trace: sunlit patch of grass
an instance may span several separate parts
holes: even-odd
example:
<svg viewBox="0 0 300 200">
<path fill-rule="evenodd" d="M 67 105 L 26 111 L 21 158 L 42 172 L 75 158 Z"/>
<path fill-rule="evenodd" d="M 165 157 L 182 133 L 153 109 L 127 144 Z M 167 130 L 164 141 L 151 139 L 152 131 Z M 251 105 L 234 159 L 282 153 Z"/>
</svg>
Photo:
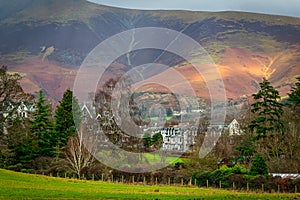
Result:
<svg viewBox="0 0 300 200">
<path fill-rule="evenodd" d="M 162 156 L 158 154 L 153 154 L 148 153 L 144 154 L 145 157 L 150 164 L 153 163 L 153 164 L 155 163 L 162 162 L 162 161 L 168 164 L 176 164 L 178 162 L 184 163 L 182 162 L 184 162 L 182 158 L 180 158 L 172 156 L 167 156 L 164 158 L 160 157 Z"/>
</svg>

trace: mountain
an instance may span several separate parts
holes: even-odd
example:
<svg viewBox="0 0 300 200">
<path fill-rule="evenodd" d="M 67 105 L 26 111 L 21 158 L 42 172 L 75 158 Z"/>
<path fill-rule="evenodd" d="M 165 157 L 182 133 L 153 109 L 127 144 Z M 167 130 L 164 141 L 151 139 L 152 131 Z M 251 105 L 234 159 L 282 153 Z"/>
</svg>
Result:
<svg viewBox="0 0 300 200">
<path fill-rule="evenodd" d="M 9 70 L 19 72 L 24 76 L 22 83 L 27 92 L 36 92 L 40 86 L 55 100 L 59 100 L 66 88 L 71 88 L 79 66 L 90 51 L 101 42 L 115 34 L 135 28 L 148 27 L 162 27 L 182 32 L 200 43 L 215 61 L 224 81 L 228 97 L 233 98 L 251 94 L 257 91 L 259 81 L 266 75 L 274 86 L 285 96 L 294 80 L 295 76 L 300 74 L 300 68 L 298 64 L 300 60 L 300 19 L 298 18 L 250 13 L 234 12 L 202 12 L 180 11 L 147 11 L 123 9 L 99 5 L 83 0 L 0 0 L 0 64 L 9 66 Z M 205 84 L 202 78 L 196 75 L 192 66 L 181 59 L 176 59 L 171 55 L 166 54 L 159 59 L 161 63 L 170 63 L 190 80 L 198 95 L 205 98 L 209 98 L 208 93 L 203 91 Z M 161 52 L 149 50 L 141 53 L 135 52 L 130 54 L 135 66 L 155 59 Z M 126 66 L 125 57 L 120 57 L 115 64 L 114 68 L 122 72 L 130 69 Z M 162 76 L 166 79 L 173 79 L 165 72 Z M 163 88 L 151 88 L 159 91 Z"/>
</svg>

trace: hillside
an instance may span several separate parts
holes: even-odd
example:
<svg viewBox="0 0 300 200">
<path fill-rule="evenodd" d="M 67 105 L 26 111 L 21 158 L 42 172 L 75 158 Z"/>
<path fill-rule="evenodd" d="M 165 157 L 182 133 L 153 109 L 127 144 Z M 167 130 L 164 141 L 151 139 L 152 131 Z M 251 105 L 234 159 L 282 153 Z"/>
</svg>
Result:
<svg viewBox="0 0 300 200">
<path fill-rule="evenodd" d="M 298 198 L 300 194 L 263 194 L 240 192 L 224 190 L 219 190 L 199 188 L 178 187 L 172 186 L 153 186 L 131 185 L 89 181 L 80 181 L 73 179 L 67 179 L 25 174 L 0 169 L 0 199 L 195 199 L 199 198 L 204 199 L 246 199 L 289 199 Z"/>
<path fill-rule="evenodd" d="M 228 97 L 236 98 L 240 96 L 254 93 L 257 89 L 258 83 L 264 76 L 268 76 L 272 84 L 280 90 L 282 96 L 286 95 L 295 76 L 300 74 L 300 68 L 298 64 L 300 60 L 300 19 L 296 18 L 252 13 L 228 12 L 216 12 L 162 11 L 143 11 L 114 8 L 95 4 L 82 0 L 14 0 L 10 1 L 0 0 L 0 64 L 9 66 L 9 70 L 26 73 L 22 83 L 26 91 L 34 92 L 40 87 L 44 88 L 54 100 L 60 99 L 65 88 L 72 88 L 77 69 L 87 55 L 96 45 L 113 35 L 133 28 L 148 27 L 162 27 L 180 31 L 198 41 L 212 57 L 220 71 L 225 84 Z M 185 64 L 183 60 L 177 60 L 172 57 L 163 56 L 157 62 L 170 64 L 188 77 L 198 95 L 205 98 L 209 98 L 207 92 L 203 90 L 205 84 L 202 78 L 195 75 L 189 64 Z M 156 59 L 159 52 L 151 51 L 142 53 L 134 52 L 130 55 L 133 59 L 132 65 L 136 66 Z M 117 62 L 118 70 L 126 71 L 130 69 L 121 57 Z M 156 86 L 155 90 L 162 90 Z M 171 79 L 173 77 L 163 76 Z"/>
</svg>

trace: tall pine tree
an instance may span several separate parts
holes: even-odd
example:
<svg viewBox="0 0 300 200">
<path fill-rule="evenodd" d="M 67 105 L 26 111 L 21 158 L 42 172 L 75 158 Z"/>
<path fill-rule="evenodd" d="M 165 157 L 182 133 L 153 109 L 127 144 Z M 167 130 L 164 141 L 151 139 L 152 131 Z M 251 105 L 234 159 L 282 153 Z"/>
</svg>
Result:
<svg viewBox="0 0 300 200">
<path fill-rule="evenodd" d="M 31 122 L 31 131 L 35 136 L 37 139 L 38 147 L 37 152 L 37 156 L 53 156 L 55 151 L 54 149 L 55 145 L 55 137 L 53 129 L 53 123 L 51 119 L 51 105 L 46 103 L 46 101 L 42 90 L 41 89 L 39 93 L 39 97 L 35 105 L 35 111 L 33 115 L 33 119 Z"/>
<path fill-rule="evenodd" d="M 256 101 L 256 102 L 251 105 L 251 112 L 257 114 L 257 117 L 251 121 L 249 125 L 249 129 L 256 134 L 255 138 L 258 140 L 267 136 L 272 135 L 276 132 L 283 133 L 283 123 L 281 119 L 283 112 L 282 106 L 279 101 L 280 99 L 279 92 L 271 86 L 269 81 L 265 77 L 260 84 L 260 89 L 257 94 L 252 95 Z"/>
<path fill-rule="evenodd" d="M 73 93 L 69 88 L 64 94 L 59 106 L 57 108 L 55 114 L 55 129 L 57 140 L 57 144 L 56 144 L 58 148 L 62 148 L 66 146 L 69 138 L 74 135 L 75 135 L 76 131 L 75 123 L 74 120 L 76 120 L 79 125 L 79 121 L 81 117 L 81 112 L 79 104 L 78 106 L 78 101 L 73 95 Z"/>
</svg>

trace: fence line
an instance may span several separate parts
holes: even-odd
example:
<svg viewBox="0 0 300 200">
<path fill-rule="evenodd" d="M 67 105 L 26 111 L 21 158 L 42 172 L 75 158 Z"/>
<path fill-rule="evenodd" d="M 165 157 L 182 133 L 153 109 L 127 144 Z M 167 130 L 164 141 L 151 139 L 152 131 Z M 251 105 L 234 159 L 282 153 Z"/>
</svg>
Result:
<svg viewBox="0 0 300 200">
<path fill-rule="evenodd" d="M 221 181 L 218 182 L 218 184 L 214 183 L 210 183 L 209 180 L 206 180 L 204 185 L 199 183 L 197 179 L 191 177 L 187 179 L 188 178 L 177 178 L 168 176 L 166 180 L 163 180 L 157 176 L 141 176 L 143 175 L 135 176 L 136 175 L 130 176 L 126 176 L 122 175 L 116 176 L 102 173 L 101 175 L 97 175 L 93 174 L 89 176 L 83 174 L 82 179 L 94 181 L 97 181 L 113 183 L 129 184 L 138 185 L 150 185 L 171 186 L 175 186 L 194 187 L 205 188 L 224 189 L 228 189 L 242 191 L 246 191 L 265 192 L 282 193 L 287 192 L 287 190 L 291 192 L 298 193 L 298 188 L 296 184 L 293 189 L 289 188 L 285 188 L 285 187 L 278 184 L 274 187 L 268 187 L 264 184 L 257 185 L 247 182 L 244 184 L 238 184 L 234 182 L 229 186 Z M 72 178 L 73 179 L 77 179 L 76 174 L 61 173 L 57 172 L 56 174 L 51 173 L 47 174 L 43 172 L 41 175 L 53 177 L 64 178 L 68 179 Z"/>
</svg>

